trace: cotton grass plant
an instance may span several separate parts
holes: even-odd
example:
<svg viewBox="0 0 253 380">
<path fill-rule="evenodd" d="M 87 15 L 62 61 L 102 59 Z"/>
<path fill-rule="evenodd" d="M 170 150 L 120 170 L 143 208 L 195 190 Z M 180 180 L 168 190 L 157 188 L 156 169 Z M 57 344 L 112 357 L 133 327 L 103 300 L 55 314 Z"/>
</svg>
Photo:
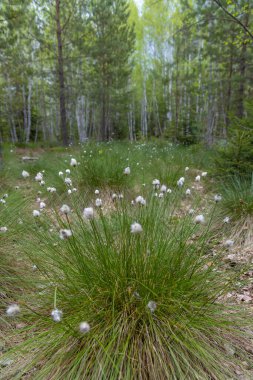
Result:
<svg viewBox="0 0 253 380">
<path fill-rule="evenodd" d="M 183 194 L 181 188 L 160 198 L 155 196 L 155 190 L 151 187 L 145 196 L 146 204 L 131 203 L 124 198 L 115 200 L 109 213 L 104 207 L 95 207 L 95 200 L 86 204 L 84 198 L 72 197 L 71 212 L 62 212 L 58 206 L 46 212 L 32 222 L 32 229 L 22 246 L 28 261 L 36 267 L 36 271 L 27 272 L 25 280 L 29 290 L 19 296 L 20 314 L 12 317 L 6 315 L 5 319 L 7 324 L 23 321 L 26 327 L 17 331 L 13 330 L 13 339 L 18 336 L 21 343 L 7 353 L 14 360 L 14 364 L 5 371 L 6 378 L 21 379 L 23 375 L 31 373 L 34 379 L 130 379 L 235 379 L 234 367 L 250 356 L 244 349 L 247 339 L 243 330 L 250 324 L 245 312 L 224 306 L 219 300 L 230 288 L 233 276 L 222 272 L 222 251 L 214 256 L 208 251 L 210 216 L 206 215 L 204 224 L 195 222 L 194 217 L 187 212 L 177 213 Z M 226 349 L 226 344 L 236 348 L 236 356 L 231 358 Z M 72 231 L 61 239 L 61 230 Z M 99 195 L 103 201 L 103 191 Z"/>
<path fill-rule="evenodd" d="M 232 177 L 231 179 L 226 181 L 226 183 L 221 186 L 220 190 L 222 194 L 222 200 L 220 204 L 220 214 L 222 219 L 225 224 L 228 217 L 229 219 L 229 223 L 227 223 L 227 229 L 229 229 L 232 236 L 236 239 L 238 243 L 242 243 L 247 245 L 252 244 L 253 234 L 252 226 L 253 218 L 253 182 L 246 178 Z"/>
<path fill-rule="evenodd" d="M 0 187 L 0 199 L 4 199 L 5 203 L 0 203 L 0 315 L 4 314 L 6 306 L 6 304 L 14 303 L 15 297 L 19 298 L 21 291 L 24 291 L 25 285 L 21 286 L 23 275 L 22 270 L 17 269 L 20 265 L 21 256 L 20 251 L 20 242 L 27 231 L 25 221 L 27 217 L 27 207 L 28 201 L 24 199 L 20 189 L 12 189 L 7 193 L 6 187 Z M 0 338 L 3 333 L 3 321 L 0 316 Z"/>
</svg>

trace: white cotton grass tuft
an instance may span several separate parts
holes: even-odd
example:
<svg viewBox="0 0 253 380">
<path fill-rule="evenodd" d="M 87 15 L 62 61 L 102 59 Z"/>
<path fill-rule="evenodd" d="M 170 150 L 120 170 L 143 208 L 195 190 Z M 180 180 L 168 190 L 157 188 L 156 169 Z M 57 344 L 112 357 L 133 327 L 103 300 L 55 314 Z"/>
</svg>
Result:
<svg viewBox="0 0 253 380">
<path fill-rule="evenodd" d="M 99 194 L 99 190 L 97 188 L 94 193 L 96 194 L 94 195 L 98 195 Z"/>
<path fill-rule="evenodd" d="M 42 201 L 41 201 L 39 205 L 40 209 L 41 210 L 45 208 L 46 207 L 46 203 Z"/>
<path fill-rule="evenodd" d="M 156 302 L 155 302 L 151 300 L 151 301 L 148 302 L 147 307 L 150 311 L 152 313 L 154 313 L 157 307 L 157 306 Z"/>
<path fill-rule="evenodd" d="M 203 215 L 201 214 L 200 214 L 196 216 L 194 220 L 196 224 L 203 224 L 205 221 L 205 219 Z"/>
<path fill-rule="evenodd" d="M 51 315 L 52 319 L 56 322 L 60 322 L 62 318 L 63 313 L 62 312 L 62 311 L 56 308 L 52 310 Z"/>
<path fill-rule="evenodd" d="M 35 177 L 35 181 L 40 182 L 43 180 L 43 173 L 39 172 L 38 172 Z"/>
<path fill-rule="evenodd" d="M 113 193 L 111 197 L 114 202 L 118 197 L 116 193 Z"/>
<path fill-rule="evenodd" d="M 223 223 L 228 224 L 230 222 L 230 218 L 228 216 L 223 219 Z"/>
<path fill-rule="evenodd" d="M 72 184 L 72 180 L 70 178 L 66 177 L 64 180 L 65 184 L 69 186 L 73 185 Z"/>
<path fill-rule="evenodd" d="M 188 165 L 186 168 L 185 166 L 185 171 L 188 171 L 189 169 Z"/>
<path fill-rule="evenodd" d="M 188 188 L 185 193 L 187 195 L 191 195 L 191 190 Z"/>
<path fill-rule="evenodd" d="M 234 241 L 229 239 L 224 242 L 225 247 L 229 248 L 233 246 L 234 245 Z"/>
<path fill-rule="evenodd" d="M 177 181 L 177 186 L 180 187 L 182 187 L 184 185 L 185 179 L 186 178 L 182 177 Z"/>
<path fill-rule="evenodd" d="M 8 306 L 6 310 L 6 313 L 7 315 L 13 317 L 11 316 L 15 316 L 19 314 L 20 312 L 20 306 L 17 304 L 12 304 Z"/>
<path fill-rule="evenodd" d="M 167 193 L 170 194 L 172 193 L 172 191 L 169 187 L 169 189 L 167 189 Z"/>
<path fill-rule="evenodd" d="M 49 187 L 48 186 L 47 191 L 51 193 L 55 193 L 56 192 L 56 188 L 54 187 Z"/>
<path fill-rule="evenodd" d="M 201 178 L 200 174 L 199 176 L 198 174 L 195 178 L 196 183 L 197 182 L 200 182 Z"/>
<path fill-rule="evenodd" d="M 60 209 L 61 212 L 66 215 L 70 213 L 71 211 L 70 207 L 67 205 L 65 204 L 64 203 Z"/>
<path fill-rule="evenodd" d="M 152 184 L 154 188 L 154 189 L 158 189 L 160 186 L 160 181 L 158 179 L 154 179 L 152 182 Z"/>
<path fill-rule="evenodd" d="M 130 175 L 131 172 L 130 167 L 127 167 L 125 168 L 123 173 L 126 175 Z"/>
<path fill-rule="evenodd" d="M 201 176 L 204 177 L 206 177 L 208 173 L 206 172 L 202 172 Z"/>
<path fill-rule="evenodd" d="M 43 180 L 40 181 L 40 186 L 44 186 L 45 185 L 45 181 Z"/>
<path fill-rule="evenodd" d="M 84 218 L 90 220 L 94 218 L 94 211 L 92 207 L 87 207 L 89 208 L 84 208 L 83 215 Z"/>
<path fill-rule="evenodd" d="M 75 167 L 77 166 L 77 160 L 75 158 L 71 158 L 70 162 L 70 166 Z"/>
<path fill-rule="evenodd" d="M 63 176 L 65 174 L 61 171 L 59 171 L 58 175 L 61 176 Z"/>
<path fill-rule="evenodd" d="M 0 201 L 1 204 L 6 204 L 6 203 L 5 199 L 1 198 Z"/>
<path fill-rule="evenodd" d="M 221 201 L 222 200 L 222 196 L 220 194 L 216 194 L 214 197 L 214 201 L 217 203 Z"/>
<path fill-rule="evenodd" d="M 96 207 L 102 207 L 102 199 L 98 198 L 95 200 L 95 203 Z"/>
<path fill-rule="evenodd" d="M 61 229 L 59 235 L 61 240 L 65 240 L 71 237 L 72 235 L 72 231 L 68 229 Z"/>
<path fill-rule="evenodd" d="M 84 334 L 84 333 L 88 333 L 90 330 L 90 326 L 88 322 L 84 321 L 85 322 L 81 322 L 79 326 L 79 331 Z"/>
<path fill-rule="evenodd" d="M 136 203 L 144 206 L 146 205 L 146 199 L 145 201 L 144 197 L 140 196 L 137 196 L 135 200 Z"/>
<path fill-rule="evenodd" d="M 69 188 L 67 192 L 68 194 L 68 195 L 72 194 L 72 190 L 70 189 Z"/>
<path fill-rule="evenodd" d="M 33 210 L 33 216 L 35 217 L 39 217 L 40 215 L 40 211 L 36 210 Z"/>
<path fill-rule="evenodd" d="M 0 227 L 0 233 L 6 233 L 8 230 L 9 229 L 5 226 L 1 226 L 3 227 Z"/>
<path fill-rule="evenodd" d="M 130 230 L 132 234 L 138 234 L 142 232 L 143 230 L 142 226 L 140 226 L 142 225 L 136 222 L 135 221 L 132 225 L 131 223 L 131 227 Z"/>
<path fill-rule="evenodd" d="M 190 208 L 188 212 L 190 214 L 188 215 L 193 215 L 195 212 L 195 210 L 191 208 Z"/>
<path fill-rule="evenodd" d="M 162 193 L 166 193 L 167 189 L 167 186 L 166 185 L 162 185 L 160 189 L 160 190 Z"/>
<path fill-rule="evenodd" d="M 71 173 L 70 169 L 67 169 L 65 170 L 66 174 L 70 174 Z"/>
<path fill-rule="evenodd" d="M 22 173 L 22 177 L 24 178 L 28 178 L 30 175 L 27 171 L 23 170 Z"/>
</svg>

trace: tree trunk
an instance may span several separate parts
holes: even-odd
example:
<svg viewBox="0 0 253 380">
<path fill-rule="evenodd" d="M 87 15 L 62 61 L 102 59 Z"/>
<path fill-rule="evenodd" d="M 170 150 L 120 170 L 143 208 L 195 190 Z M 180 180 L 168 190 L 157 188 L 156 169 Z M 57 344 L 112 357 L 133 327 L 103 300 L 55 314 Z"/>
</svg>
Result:
<svg viewBox="0 0 253 380">
<path fill-rule="evenodd" d="M 131 103 L 129 107 L 128 115 L 128 119 L 129 137 L 130 141 L 134 141 L 136 140 L 135 127 L 135 116 L 134 107 L 134 103 Z"/>
<path fill-rule="evenodd" d="M 31 105 L 32 87 L 32 80 L 29 80 L 28 89 L 27 107 L 27 121 L 26 138 L 26 143 L 28 143 L 30 139 L 31 127 Z"/>
<path fill-rule="evenodd" d="M 179 53 L 177 50 L 176 57 L 176 69 L 175 88 L 175 128 L 174 135 L 173 137 L 176 142 L 179 134 L 179 118 L 180 102 L 180 98 L 179 79 Z"/>
<path fill-rule="evenodd" d="M 240 75 L 240 82 L 238 92 L 238 97 L 237 102 L 238 100 L 237 113 L 237 117 L 239 118 L 243 118 L 244 116 L 244 102 L 245 82 L 246 63 L 247 47 L 247 36 L 245 35 L 242 42 L 242 47 L 240 57 L 239 71 Z M 249 24 L 249 13 L 245 13 L 245 19 L 244 24 L 247 28 Z"/>
<path fill-rule="evenodd" d="M 22 136 L 23 138 L 23 132 L 25 137 L 26 136 L 27 130 L 27 113 L 26 96 L 26 92 L 25 85 L 24 83 L 22 87 L 23 103 L 23 124 L 24 122 L 23 129 Z"/>
<path fill-rule="evenodd" d="M 146 138 L 148 134 L 148 129 L 147 112 L 147 102 L 146 87 L 146 83 L 144 78 L 143 91 L 143 96 L 141 108 L 141 128 L 142 136 Z"/>
<path fill-rule="evenodd" d="M 228 74 L 228 84 L 226 98 L 226 130 L 227 132 L 230 122 L 230 115 L 229 117 L 231 103 L 232 85 L 233 67 L 233 57 L 234 53 L 233 44 L 230 51 L 229 69 Z M 234 40 L 233 41 L 234 43 Z"/>
<path fill-rule="evenodd" d="M 87 125 L 89 124 L 86 124 L 87 120 L 86 119 L 87 115 L 85 115 L 85 111 L 87 107 L 85 109 L 85 97 L 83 96 L 81 96 L 77 98 L 76 107 L 76 117 L 78 130 L 79 140 L 82 144 L 83 143 L 87 140 Z"/>
<path fill-rule="evenodd" d="M 56 32 L 57 36 L 58 56 L 57 55 L 58 63 L 58 71 L 59 89 L 60 111 L 60 126 L 63 145 L 67 146 L 69 141 L 68 131 L 67 126 L 66 107 L 65 90 L 65 82 L 63 62 L 63 57 L 62 34 L 62 30 L 60 16 L 60 10 L 61 0 L 55 0 L 56 12 L 56 25 L 57 27 Z"/>
<path fill-rule="evenodd" d="M 101 107 L 102 105 L 101 114 L 101 118 L 100 133 L 100 137 L 102 141 L 105 141 L 106 135 L 105 127 L 106 129 L 105 122 L 105 99 L 104 88 L 102 91 L 102 102 Z"/>
<path fill-rule="evenodd" d="M 205 143 L 207 147 L 210 147 L 213 143 L 213 136 L 215 117 L 215 109 L 214 105 L 215 101 L 214 98 L 212 85 L 213 81 L 213 67 L 212 62 L 210 62 L 209 67 L 209 90 L 207 106 L 208 109 L 207 114 L 207 125 L 205 135 Z"/>
<path fill-rule="evenodd" d="M 7 109 L 8 119 L 10 127 L 11 140 L 14 145 L 18 140 L 17 134 L 15 121 L 14 118 L 13 104 L 13 100 L 11 92 L 10 83 L 8 78 L 8 88 L 7 92 L 8 100 L 8 106 L 6 107 Z"/>
</svg>

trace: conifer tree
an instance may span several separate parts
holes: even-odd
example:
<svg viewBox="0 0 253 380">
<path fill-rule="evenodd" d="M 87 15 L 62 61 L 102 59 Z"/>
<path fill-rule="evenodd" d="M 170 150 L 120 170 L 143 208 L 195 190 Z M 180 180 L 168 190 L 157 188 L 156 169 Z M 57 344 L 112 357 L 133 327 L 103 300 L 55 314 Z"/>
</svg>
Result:
<svg viewBox="0 0 253 380">
<path fill-rule="evenodd" d="M 90 18 L 89 22 L 94 34 L 94 40 L 89 50 L 93 66 L 93 72 L 91 80 L 93 90 L 92 95 L 95 100 L 99 110 L 100 128 L 99 135 L 102 140 L 107 140 L 115 135 L 116 131 L 116 123 L 121 123 L 120 116 L 124 115 L 126 120 L 126 107 L 124 98 L 127 93 L 127 87 L 132 68 L 131 56 L 133 51 L 135 38 L 133 26 L 130 26 L 128 22 L 129 14 L 128 4 L 127 0 L 91 0 L 90 7 Z"/>
</svg>

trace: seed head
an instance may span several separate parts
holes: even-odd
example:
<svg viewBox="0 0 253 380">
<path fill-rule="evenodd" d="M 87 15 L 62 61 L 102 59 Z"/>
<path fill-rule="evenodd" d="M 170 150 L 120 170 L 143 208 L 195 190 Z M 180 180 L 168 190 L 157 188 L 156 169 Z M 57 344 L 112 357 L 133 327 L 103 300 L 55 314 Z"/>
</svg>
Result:
<svg viewBox="0 0 253 380">
<path fill-rule="evenodd" d="M 71 237 L 72 235 L 72 231 L 68 229 L 61 229 L 60 232 L 60 239 L 65 240 Z"/>
<path fill-rule="evenodd" d="M 98 198 L 95 200 L 95 203 L 96 207 L 102 207 L 102 199 Z"/>
<path fill-rule="evenodd" d="M 18 304 L 12 304 L 8 306 L 6 310 L 6 314 L 9 316 L 15 316 L 20 313 L 20 308 Z"/>
<path fill-rule="evenodd" d="M 124 170 L 124 174 L 126 175 L 130 175 L 130 171 L 131 173 L 130 168 L 131 167 L 126 167 Z"/>
<path fill-rule="evenodd" d="M 94 217 L 94 211 L 92 207 L 87 207 L 89 208 L 85 208 L 83 212 L 84 219 L 85 218 L 89 220 L 93 219 Z"/>
<path fill-rule="evenodd" d="M 64 203 L 60 209 L 60 211 L 66 215 L 70 213 L 71 211 L 70 207 L 67 205 L 65 204 Z"/>
<path fill-rule="evenodd" d="M 132 224 L 131 227 L 131 233 L 134 234 L 138 234 L 142 232 L 143 230 L 141 224 L 140 224 L 136 222 Z"/>
<path fill-rule="evenodd" d="M 79 326 L 79 329 L 81 333 L 86 333 L 90 331 L 90 327 L 89 323 L 84 321 L 85 322 L 81 322 Z"/>
<path fill-rule="evenodd" d="M 77 162 L 75 158 L 71 158 L 70 164 L 72 167 L 76 167 L 77 166 Z"/>
<path fill-rule="evenodd" d="M 156 311 L 157 305 L 153 300 L 152 302 L 152 300 L 148 302 L 147 307 L 150 311 L 152 313 L 154 313 L 155 309 Z"/>
<path fill-rule="evenodd" d="M 195 223 L 198 224 L 203 224 L 205 221 L 205 219 L 203 215 L 201 213 L 199 216 L 198 214 L 195 218 Z"/>
<path fill-rule="evenodd" d="M 51 313 L 52 319 L 56 322 L 60 322 L 62 318 L 63 313 L 62 312 L 62 311 L 56 308 L 57 309 L 53 309 Z"/>
<path fill-rule="evenodd" d="M 26 171 L 24 169 L 22 172 L 22 177 L 24 178 L 28 178 L 30 174 Z"/>
</svg>

